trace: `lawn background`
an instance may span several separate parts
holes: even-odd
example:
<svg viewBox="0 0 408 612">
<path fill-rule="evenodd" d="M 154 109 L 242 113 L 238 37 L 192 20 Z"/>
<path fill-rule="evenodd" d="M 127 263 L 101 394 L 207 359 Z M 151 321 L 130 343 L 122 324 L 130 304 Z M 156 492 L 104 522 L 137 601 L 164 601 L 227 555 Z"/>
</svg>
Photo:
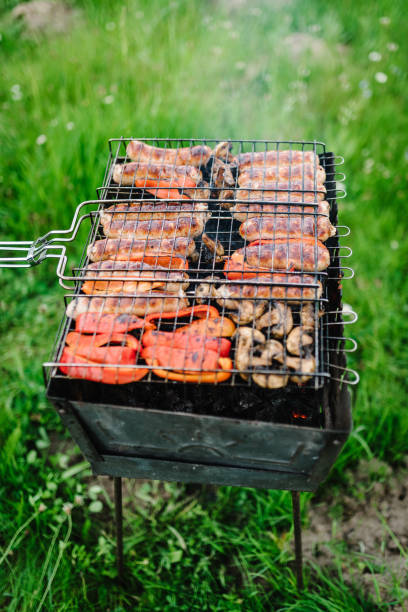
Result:
<svg viewBox="0 0 408 612">
<path fill-rule="evenodd" d="M 339 203 L 340 222 L 352 227 L 352 235 L 342 243 L 352 245 L 356 279 L 344 283 L 344 299 L 360 316 L 350 332 L 360 343 L 349 364 L 360 372 L 361 382 L 353 392 L 355 430 L 326 483 L 340 508 L 343 492 L 353 493 L 349 476 L 361 458 L 379 457 L 397 469 L 408 452 L 407 378 L 408 372 L 408 263 L 406 182 L 408 175 L 407 108 L 407 33 L 404 3 L 380 1 L 369 6 L 361 1 L 259 2 L 199 0 L 113 2 L 84 0 L 69 3 L 77 12 L 74 28 L 65 34 L 27 37 L 21 25 L 10 18 L 11 1 L 0 12 L 1 90 L 0 230 L 2 239 L 32 240 L 50 229 L 69 227 L 73 210 L 80 201 L 93 198 L 103 176 L 110 136 L 322 139 L 334 153 L 344 155 L 348 197 Z M 95 481 L 45 398 L 40 364 L 48 359 L 61 311 L 62 290 L 58 289 L 52 262 L 31 270 L 2 271 L 0 306 L 1 360 L 0 419 L 0 609 L 11 610 L 240 610 L 386 610 L 406 597 L 406 585 L 397 582 L 385 592 L 368 595 L 359 582 L 344 585 L 344 567 L 356 559 L 334 550 L 332 568 L 323 572 L 309 564 L 305 572 L 309 590 L 300 600 L 296 598 L 295 580 L 288 561 L 293 560 L 289 494 L 222 487 L 215 492 L 173 484 L 145 483 L 136 490 L 126 510 L 126 551 L 129 576 L 124 589 L 115 583 L 114 542 L 110 520 L 111 501 L 105 480 Z M 310 50 L 298 50 L 290 36 L 301 31 Z M 362 558 L 358 560 L 368 569 L 372 560 Z M 304 504 L 311 509 L 310 496 L 304 496 Z"/>
</svg>

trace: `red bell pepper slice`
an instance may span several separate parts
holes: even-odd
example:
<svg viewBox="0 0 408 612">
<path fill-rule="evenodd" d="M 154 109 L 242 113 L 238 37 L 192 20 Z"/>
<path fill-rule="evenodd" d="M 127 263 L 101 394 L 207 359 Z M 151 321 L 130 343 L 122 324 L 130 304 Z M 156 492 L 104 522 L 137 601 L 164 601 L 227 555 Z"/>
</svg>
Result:
<svg viewBox="0 0 408 612">
<path fill-rule="evenodd" d="M 186 183 L 181 183 L 177 180 L 168 180 L 162 179 L 158 180 L 154 179 L 137 179 L 134 183 L 135 187 L 144 189 L 146 191 L 161 199 L 191 199 L 185 195 L 180 193 L 178 189 L 180 187 L 187 187 Z M 196 187 L 196 185 L 190 178 L 191 187 Z"/>
<path fill-rule="evenodd" d="M 62 354 L 60 362 L 62 364 L 74 363 L 74 366 L 60 365 L 59 368 L 64 374 L 72 378 L 78 378 L 108 384 L 125 384 L 138 381 L 147 374 L 148 369 L 144 368 L 137 369 L 133 368 L 119 368 L 106 366 L 102 367 L 96 362 L 77 354 L 69 347 L 65 347 Z"/>
<path fill-rule="evenodd" d="M 159 352 L 162 346 L 172 348 L 193 351 L 202 349 L 216 352 L 220 357 L 228 357 L 231 349 L 231 342 L 227 339 L 194 334 L 157 331 L 147 331 L 142 338 L 142 344 L 146 347 L 153 346 Z"/>
<path fill-rule="evenodd" d="M 157 367 L 159 364 L 156 359 L 148 360 L 149 364 L 154 366 L 153 370 L 154 374 L 162 378 L 183 382 L 202 383 L 209 383 L 216 384 L 224 381 L 230 378 L 233 365 L 231 359 L 223 357 L 218 359 L 218 365 L 220 369 L 215 372 L 198 372 L 194 373 L 180 372 L 168 370 L 163 370 Z"/>
<path fill-rule="evenodd" d="M 146 321 L 149 322 L 155 319 L 159 319 L 163 320 L 165 319 L 182 318 L 187 316 L 192 315 L 199 318 L 206 318 L 210 319 L 214 318 L 219 317 L 219 311 L 215 307 L 207 305 L 198 305 L 189 308 L 183 309 L 176 311 L 164 313 L 152 313 L 146 317 Z"/>
<path fill-rule="evenodd" d="M 87 335 L 74 331 L 67 333 L 66 340 L 66 344 L 74 348 L 81 353 L 84 350 L 92 350 L 93 348 L 100 347 L 106 344 L 117 344 L 138 350 L 140 346 L 139 342 L 135 337 L 130 334 L 117 333 L 109 334 L 95 334 Z"/>
<path fill-rule="evenodd" d="M 155 345 L 153 346 L 145 346 L 142 350 L 141 355 L 147 362 L 156 360 L 160 366 L 177 370 L 184 370 L 188 371 L 195 370 L 214 370 L 218 369 L 218 362 L 219 356 L 216 351 L 209 350 L 202 346 L 198 350 L 191 351 L 189 347 L 185 347 L 182 349 L 175 348 L 164 345 Z"/>
<path fill-rule="evenodd" d="M 147 323 L 145 320 L 138 317 L 126 314 L 117 315 L 113 314 L 83 313 L 76 318 L 75 330 L 78 332 L 93 334 L 99 333 L 103 334 L 124 333 L 136 329 L 144 329 L 146 330 L 155 328 L 154 324 Z"/>
<path fill-rule="evenodd" d="M 198 321 L 194 321 L 187 325 L 179 328 L 174 332 L 177 334 L 187 334 L 185 335 L 196 334 L 206 336 L 213 336 L 217 337 L 222 336 L 227 337 L 231 337 L 235 331 L 235 323 L 226 317 L 215 317 L 217 318 L 203 319 Z"/>
</svg>

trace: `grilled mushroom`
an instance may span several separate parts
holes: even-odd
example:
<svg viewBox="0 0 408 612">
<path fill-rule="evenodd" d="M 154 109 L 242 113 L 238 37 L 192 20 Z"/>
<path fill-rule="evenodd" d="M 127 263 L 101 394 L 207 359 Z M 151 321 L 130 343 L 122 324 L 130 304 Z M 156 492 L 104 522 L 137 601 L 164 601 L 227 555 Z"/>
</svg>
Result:
<svg viewBox="0 0 408 612">
<path fill-rule="evenodd" d="M 237 306 L 237 312 L 230 315 L 234 322 L 241 325 L 249 323 L 255 319 L 261 316 L 266 306 L 267 302 L 265 301 L 256 301 L 244 300 L 240 302 L 236 300 L 234 301 Z M 229 302 L 233 302 L 231 299 Z"/>
<path fill-rule="evenodd" d="M 235 203 L 233 190 L 229 189 L 225 189 L 221 191 L 220 191 L 218 199 L 219 203 L 222 208 L 229 209 L 233 207 Z"/>
<path fill-rule="evenodd" d="M 262 345 L 256 348 L 256 352 L 261 354 L 258 356 L 254 356 L 250 362 L 250 366 L 255 367 L 267 367 L 273 369 L 273 361 L 276 361 L 281 364 L 284 360 L 283 355 L 283 347 L 281 343 L 275 340 L 269 340 Z M 253 381 L 261 387 L 272 389 L 282 388 L 288 383 L 288 375 L 272 374 L 257 372 L 252 375 Z"/>
<path fill-rule="evenodd" d="M 227 159 L 229 156 L 230 152 L 232 148 L 232 143 L 230 143 L 225 141 L 218 143 L 214 150 L 214 154 L 215 158 L 222 159 Z"/>
<path fill-rule="evenodd" d="M 290 377 L 291 381 L 299 385 L 305 383 L 312 377 L 307 374 L 313 374 L 316 369 L 316 364 L 315 359 L 311 354 L 303 358 L 295 357 L 286 357 L 286 363 L 289 368 L 298 371 L 302 373 L 301 375 L 294 375 Z"/>
<path fill-rule="evenodd" d="M 196 302 L 199 304 L 208 303 L 208 300 L 216 298 L 216 290 L 215 283 L 221 281 L 221 278 L 211 275 L 206 277 L 202 280 L 210 281 L 214 281 L 212 282 L 201 283 L 196 286 L 195 291 Z"/>
<path fill-rule="evenodd" d="M 232 174 L 231 170 L 229 166 L 219 159 L 214 159 L 212 170 L 212 174 L 213 182 L 216 188 L 221 189 L 235 186 L 235 180 Z"/>
<path fill-rule="evenodd" d="M 264 388 L 273 389 L 284 388 L 287 384 L 290 376 L 283 374 L 260 374 L 254 374 L 252 378 L 255 383 Z"/>
<path fill-rule="evenodd" d="M 260 331 L 247 327 L 238 327 L 235 333 L 235 337 L 237 338 L 237 342 L 235 354 L 235 367 L 240 371 L 240 375 L 244 380 L 248 380 L 248 375 L 243 372 L 248 369 L 254 343 L 265 343 L 265 336 Z"/>
<path fill-rule="evenodd" d="M 302 327 L 294 327 L 288 336 L 286 343 L 286 347 L 289 353 L 299 356 L 303 355 L 307 352 L 309 352 L 311 347 L 313 343 L 313 339 L 306 330 Z"/>
<path fill-rule="evenodd" d="M 285 335 L 289 334 L 293 326 L 292 312 L 289 306 L 281 302 L 275 302 L 273 307 L 262 315 L 256 322 L 256 329 L 262 329 L 266 327 L 270 327 L 271 336 L 272 335 L 277 338 L 281 338 Z"/>
<path fill-rule="evenodd" d="M 300 314 L 301 324 L 305 331 L 312 332 L 315 328 L 315 311 L 313 303 L 309 302 L 310 303 L 305 303 L 301 305 Z M 324 315 L 324 310 L 319 310 L 317 314 L 319 318 Z"/>
<path fill-rule="evenodd" d="M 215 241 L 209 237 L 206 233 L 202 233 L 202 240 L 207 249 L 213 254 L 215 254 L 215 263 L 223 262 L 223 257 L 225 252 L 223 245 L 219 241 Z"/>
</svg>

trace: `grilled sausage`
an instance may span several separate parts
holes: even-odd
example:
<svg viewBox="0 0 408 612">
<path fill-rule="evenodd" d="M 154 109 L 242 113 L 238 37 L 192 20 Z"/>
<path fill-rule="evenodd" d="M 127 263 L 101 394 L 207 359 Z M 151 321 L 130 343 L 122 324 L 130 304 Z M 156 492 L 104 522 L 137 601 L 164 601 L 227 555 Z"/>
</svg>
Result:
<svg viewBox="0 0 408 612">
<path fill-rule="evenodd" d="M 109 259 L 114 259 L 118 261 L 130 261 L 141 258 L 143 256 L 163 256 L 186 257 L 191 256 L 195 250 L 195 244 L 193 240 L 185 237 L 180 237 L 172 239 L 154 239 L 150 240 L 120 239 L 104 239 L 96 241 L 94 244 L 88 247 L 87 253 L 91 261 L 97 261 Z"/>
<path fill-rule="evenodd" d="M 311 191 L 302 191 L 302 187 L 297 191 L 291 191 L 296 188 L 293 183 L 290 190 L 283 187 L 283 183 L 280 183 L 278 188 L 287 189 L 282 191 L 276 191 L 276 184 L 260 185 L 260 188 L 249 190 L 240 188 L 235 191 L 235 200 L 286 202 L 304 202 L 309 203 L 319 201 L 323 201 L 326 193 L 314 192 L 313 186 Z"/>
<path fill-rule="evenodd" d="M 250 167 L 240 174 L 238 178 L 238 184 L 242 187 L 251 187 L 252 182 L 264 181 L 267 183 L 278 180 L 285 180 L 292 181 L 298 179 L 302 180 L 307 179 L 312 181 L 316 180 L 317 184 L 323 184 L 326 178 L 325 169 L 321 166 L 315 168 L 313 164 L 296 164 L 298 165 L 268 166 L 264 168 L 258 166 Z"/>
<path fill-rule="evenodd" d="M 141 221 L 141 220 L 160 219 L 172 219 L 182 217 L 189 217 L 193 214 L 202 217 L 207 221 L 211 214 L 208 211 L 208 204 L 200 202 L 185 202 L 181 203 L 160 201 L 161 202 L 136 202 L 128 204 L 126 203 L 116 204 L 105 209 L 100 212 L 100 216 L 102 225 L 109 223 L 112 218 L 115 220 L 121 219 Z"/>
<path fill-rule="evenodd" d="M 303 181 L 298 179 L 289 181 L 282 180 L 266 182 L 261 179 L 257 180 L 253 180 L 247 189 L 258 190 L 265 195 L 263 199 L 268 199 L 271 193 L 274 198 L 276 193 L 280 193 L 283 189 L 283 193 L 290 194 L 302 195 L 307 193 L 312 194 L 319 200 L 323 200 L 326 193 L 326 189 L 323 184 L 317 184 L 315 189 L 315 184 L 313 180 L 307 179 Z M 237 198 L 240 198 L 239 194 L 242 190 L 237 190 Z"/>
<path fill-rule="evenodd" d="M 294 213 L 298 214 L 307 213 L 315 213 L 327 216 L 329 215 L 329 205 L 327 201 L 322 201 L 314 206 L 297 206 L 293 204 L 256 203 L 255 202 L 237 203 L 231 208 L 234 218 L 242 222 L 253 217 L 258 217 L 261 215 L 266 218 L 276 214 L 289 213 Z"/>
<path fill-rule="evenodd" d="M 173 219 L 130 220 L 120 219 L 116 219 L 112 216 L 106 223 L 102 223 L 105 235 L 110 238 L 115 238 L 154 239 L 163 239 L 179 237 L 189 237 L 193 238 L 201 235 L 204 229 L 205 220 L 201 214 L 196 216 L 184 217 Z"/>
<path fill-rule="evenodd" d="M 256 240 L 303 236 L 315 237 L 316 224 L 314 216 L 290 215 L 286 216 L 274 215 L 269 216 L 254 217 L 247 220 L 240 226 L 239 231 L 240 235 L 249 242 Z M 323 242 L 335 234 L 335 229 L 331 224 L 328 216 L 317 216 L 317 236 L 319 240 Z"/>
<path fill-rule="evenodd" d="M 296 270 L 309 272 L 325 270 L 329 266 L 330 260 L 329 250 L 319 241 L 312 238 L 305 237 L 292 239 L 279 238 L 263 243 L 245 247 L 234 252 L 230 259 L 233 264 L 245 264 L 251 268 L 269 270 L 287 270 L 292 268 Z"/>
<path fill-rule="evenodd" d="M 296 303 L 303 300 L 310 299 L 314 300 L 320 298 L 322 294 L 322 284 L 314 276 L 294 274 L 290 273 L 284 274 L 275 273 L 266 277 L 258 277 L 259 281 L 268 282 L 268 285 L 247 284 L 238 285 L 230 284 L 221 285 L 217 290 L 217 297 L 220 298 L 238 300 L 242 298 L 268 300 L 277 300 L 288 299 L 292 300 Z M 311 285 L 318 285 L 314 287 Z"/>
<path fill-rule="evenodd" d="M 112 260 L 106 260 L 89 264 L 84 275 L 84 279 L 91 279 L 84 282 L 82 286 L 82 291 L 87 294 L 97 295 L 99 293 L 143 293 L 159 289 L 172 293 L 176 293 L 188 287 L 188 275 L 182 272 L 172 270 L 168 270 L 160 266 L 153 266 L 146 263 L 138 261 L 134 262 L 123 262 Z M 122 280 L 108 280 L 120 277 Z M 124 277 L 130 280 L 123 280 Z"/>
<path fill-rule="evenodd" d="M 160 312 L 172 312 L 188 307 L 188 300 L 185 295 L 175 296 L 174 294 L 160 293 L 147 295 L 136 295 L 132 297 L 88 297 L 84 296 L 76 298 L 67 306 L 66 313 L 68 317 L 75 319 L 82 313 L 115 314 L 129 314 L 142 317 L 148 314 Z"/>
<path fill-rule="evenodd" d="M 152 146 L 140 141 L 131 141 L 128 145 L 126 150 L 129 158 L 140 163 L 157 164 L 166 164 L 182 166 L 187 165 L 191 165 L 197 167 L 207 163 L 212 153 L 211 147 L 202 145 L 173 149 L 167 149 L 160 147 Z"/>
<path fill-rule="evenodd" d="M 200 170 L 193 166 L 178 166 L 166 164 L 144 163 L 133 162 L 125 164 L 115 164 L 113 171 L 113 181 L 118 184 L 125 186 L 132 186 L 137 179 L 176 179 L 182 181 L 187 178 L 194 181 L 196 185 L 202 180 L 202 174 Z"/>
<path fill-rule="evenodd" d="M 312 151 L 288 150 L 283 150 L 279 151 L 275 150 L 264 151 L 244 153 L 240 154 L 236 157 L 239 167 L 240 172 L 244 171 L 244 169 L 252 167 L 283 166 L 305 164 L 311 164 L 316 168 L 320 166 L 320 162 L 318 156 Z"/>
</svg>

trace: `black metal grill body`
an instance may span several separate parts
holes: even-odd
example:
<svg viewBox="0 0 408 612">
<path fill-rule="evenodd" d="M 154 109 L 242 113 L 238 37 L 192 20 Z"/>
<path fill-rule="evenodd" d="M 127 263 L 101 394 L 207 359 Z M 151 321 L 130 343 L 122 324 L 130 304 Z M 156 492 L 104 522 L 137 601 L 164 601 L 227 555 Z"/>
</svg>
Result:
<svg viewBox="0 0 408 612">
<path fill-rule="evenodd" d="M 325 299 L 329 306 L 320 329 L 322 359 L 326 359 L 326 376 L 315 379 L 314 384 L 300 389 L 296 387 L 275 391 L 246 386 L 167 383 L 158 385 L 151 381 L 115 386 L 70 379 L 59 375 L 56 366 L 70 323 L 64 318 L 51 365 L 46 372 L 47 394 L 96 474 L 177 481 L 295 490 L 313 491 L 327 475 L 348 436 L 351 426 L 350 399 L 346 377 L 341 383 L 341 375 L 346 372 L 340 281 L 341 271 L 338 237 L 333 237 L 326 244 L 333 254 L 325 285 Z M 332 223 L 337 224 L 334 155 L 323 152 L 320 158 L 328 176 L 327 195 Z M 119 145 L 108 165 L 104 186 L 101 190 L 102 198 L 109 200 L 112 196 L 110 179 L 112 163 L 118 160 Z M 125 197 L 116 190 L 114 198 Z M 246 397 L 250 408 L 245 410 Z"/>
</svg>

